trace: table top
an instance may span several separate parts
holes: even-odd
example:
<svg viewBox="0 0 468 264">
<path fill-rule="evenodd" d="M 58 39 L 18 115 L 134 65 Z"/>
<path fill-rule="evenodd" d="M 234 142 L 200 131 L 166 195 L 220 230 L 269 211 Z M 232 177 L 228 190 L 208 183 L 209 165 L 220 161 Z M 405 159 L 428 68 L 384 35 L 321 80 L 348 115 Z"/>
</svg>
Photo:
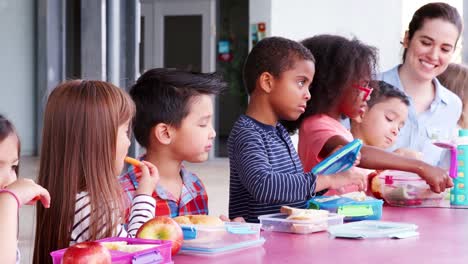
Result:
<svg viewBox="0 0 468 264">
<path fill-rule="evenodd" d="M 201 256 L 178 255 L 174 256 L 174 263 L 233 263 L 237 264 L 252 263 L 320 263 L 326 261 L 333 263 L 374 263 L 378 262 L 385 263 L 425 263 L 468 263 L 468 209 L 432 208 L 413 208 L 391 207 L 384 206 L 382 220 L 389 221 L 411 223 L 418 225 L 419 236 L 405 239 L 339 239 L 329 237 L 327 232 L 314 233 L 306 235 L 262 231 L 261 236 L 266 239 L 266 243 L 262 246 L 216 256 Z"/>
</svg>

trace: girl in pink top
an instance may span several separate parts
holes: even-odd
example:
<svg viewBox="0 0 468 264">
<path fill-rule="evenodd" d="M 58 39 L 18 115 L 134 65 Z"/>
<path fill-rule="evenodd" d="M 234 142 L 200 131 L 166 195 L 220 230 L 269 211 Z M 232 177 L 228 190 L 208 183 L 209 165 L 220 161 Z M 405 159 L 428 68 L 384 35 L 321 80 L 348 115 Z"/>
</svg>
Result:
<svg viewBox="0 0 468 264">
<path fill-rule="evenodd" d="M 299 155 L 303 164 L 305 171 L 309 171 L 317 164 L 325 158 L 319 155 L 322 148 L 323 148 L 328 139 L 336 135 L 339 135 L 349 142 L 353 140 L 353 136 L 350 131 L 345 128 L 339 121 L 325 114 L 317 114 L 305 119 L 301 125 L 299 136 L 300 143 L 298 147 Z M 308 136 L 312 134 L 314 136 Z"/>
<path fill-rule="evenodd" d="M 340 122 L 341 117 L 354 118 L 366 110 L 368 100 L 372 90 L 368 85 L 377 63 L 376 49 L 363 43 L 356 39 L 349 40 L 341 36 L 329 35 L 318 35 L 302 41 L 302 44 L 312 52 L 316 59 L 316 70 L 314 78 L 309 88 L 311 95 L 305 111 L 297 121 L 285 123 L 289 131 L 293 132 L 299 129 L 299 155 L 303 163 L 305 170 L 309 170 L 320 161 L 330 155 L 337 147 L 344 146 L 352 140 L 352 136 Z M 359 167 L 377 170 L 389 169 L 407 171 L 419 174 L 431 187 L 433 191 L 439 193 L 452 186 L 452 182 L 445 171 L 440 168 L 432 166 L 422 161 L 400 156 L 372 146 L 363 146 L 361 150 L 361 157 Z"/>
<path fill-rule="evenodd" d="M 336 135 L 339 135 L 349 142 L 353 140 L 353 135 L 337 120 L 325 114 L 317 114 L 305 119 L 301 125 L 299 136 L 301 142 L 307 142 L 303 144 L 298 145 L 298 153 L 303 165 L 305 171 L 309 171 L 324 158 L 320 156 L 320 151 L 323 147 L 328 139 Z M 338 191 L 332 190 L 326 192 L 326 195 L 333 195 L 341 193 L 345 193 L 359 191 L 358 185 L 349 185 L 342 188 Z M 362 176 L 368 175 L 362 171 Z M 315 136 L 306 136 L 311 134 Z M 302 157 L 311 157 L 306 159 Z M 363 181 L 367 183 L 367 179 Z"/>
</svg>

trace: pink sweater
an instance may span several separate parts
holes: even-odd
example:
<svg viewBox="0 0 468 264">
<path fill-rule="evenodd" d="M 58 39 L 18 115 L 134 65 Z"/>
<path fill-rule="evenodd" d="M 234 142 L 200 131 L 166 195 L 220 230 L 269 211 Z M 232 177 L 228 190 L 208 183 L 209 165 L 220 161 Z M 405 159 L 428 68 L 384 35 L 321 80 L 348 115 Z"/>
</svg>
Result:
<svg viewBox="0 0 468 264">
<path fill-rule="evenodd" d="M 341 136 L 350 142 L 353 140 L 353 136 L 350 131 L 345 128 L 340 122 L 325 114 L 319 114 L 307 118 L 303 121 L 299 130 L 298 154 L 303 164 L 304 169 L 306 172 L 310 171 L 313 167 L 326 157 L 320 157 L 319 154 L 327 141 L 334 136 Z M 345 193 L 350 192 L 357 191 L 357 186 L 347 186 L 344 190 Z M 333 195 L 338 193 L 333 190 L 326 193 L 326 195 Z"/>
<path fill-rule="evenodd" d="M 305 171 L 309 171 L 317 164 L 326 157 L 319 157 L 319 154 L 327 141 L 332 137 L 339 135 L 351 142 L 353 138 L 352 134 L 338 121 L 325 114 L 319 114 L 306 118 L 302 123 L 299 132 L 298 153 L 303 165 Z"/>
</svg>

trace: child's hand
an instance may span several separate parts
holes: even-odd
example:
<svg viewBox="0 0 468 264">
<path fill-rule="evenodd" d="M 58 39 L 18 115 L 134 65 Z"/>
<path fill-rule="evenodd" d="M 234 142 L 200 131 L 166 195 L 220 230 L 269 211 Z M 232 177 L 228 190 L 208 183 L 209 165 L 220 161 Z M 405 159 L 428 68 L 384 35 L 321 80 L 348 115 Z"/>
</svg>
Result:
<svg viewBox="0 0 468 264">
<path fill-rule="evenodd" d="M 361 152 L 359 151 L 356 158 L 355 162 L 354 162 L 353 166 L 358 166 L 360 164 L 361 156 Z"/>
<path fill-rule="evenodd" d="M 14 193 L 15 193 L 19 200 L 20 205 L 29 204 L 34 204 L 39 199 L 45 208 L 50 208 L 50 195 L 47 190 L 30 179 L 22 179 L 24 178 L 16 180 L 5 188 L 9 190 Z"/>
<path fill-rule="evenodd" d="M 331 181 L 331 185 L 330 188 L 332 189 L 339 190 L 339 189 L 348 185 L 357 185 L 359 189 L 359 191 L 365 191 L 367 188 L 367 174 L 362 169 L 354 167 L 351 168 L 343 172 L 328 176 L 328 177 L 332 177 Z"/>
<path fill-rule="evenodd" d="M 432 165 L 425 164 L 425 166 L 423 167 L 419 176 L 425 180 L 430 187 L 433 192 L 438 193 L 442 192 L 447 188 L 453 187 L 453 181 L 448 175 L 446 171 L 438 167 L 430 166 Z"/>
<path fill-rule="evenodd" d="M 141 161 L 140 168 L 142 172 L 142 175 L 139 180 L 139 184 L 138 188 L 136 192 L 137 195 L 142 194 L 149 195 L 151 196 L 156 187 L 156 186 L 159 181 L 159 173 L 157 167 L 151 163 L 146 161 Z"/>
<path fill-rule="evenodd" d="M 228 217 L 224 215 L 220 215 L 219 217 L 221 221 L 226 222 L 237 222 L 244 223 L 246 222 L 244 218 L 242 217 L 237 217 L 233 219 L 232 220 L 228 218 Z"/>
</svg>

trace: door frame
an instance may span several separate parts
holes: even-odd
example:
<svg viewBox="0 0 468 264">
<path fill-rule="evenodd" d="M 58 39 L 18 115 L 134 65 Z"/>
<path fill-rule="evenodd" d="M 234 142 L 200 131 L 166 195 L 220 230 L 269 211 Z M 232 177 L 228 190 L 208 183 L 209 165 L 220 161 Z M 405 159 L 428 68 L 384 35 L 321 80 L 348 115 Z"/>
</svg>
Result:
<svg viewBox="0 0 468 264">
<path fill-rule="evenodd" d="M 216 32 L 216 0 L 142 0 L 142 10 L 141 14 L 145 17 L 145 36 L 148 36 L 145 40 L 145 61 L 144 65 L 146 69 L 156 67 L 163 67 L 164 59 L 164 16 L 191 15 L 202 15 L 202 72 L 212 72 L 216 70 L 215 50 Z"/>
<path fill-rule="evenodd" d="M 164 16 L 202 15 L 202 52 L 201 56 L 202 60 L 202 72 L 212 72 L 216 71 L 216 23 L 217 15 L 216 10 L 217 0 L 141 0 L 141 16 L 143 16 L 145 21 L 144 30 L 145 37 L 144 50 L 144 68 L 145 70 L 164 66 Z M 215 157 L 219 145 L 217 138 L 214 141 L 214 148 L 211 149 L 209 155 L 210 159 Z M 217 112 L 217 104 L 214 102 L 213 124 L 216 129 L 218 127 Z"/>
</svg>

